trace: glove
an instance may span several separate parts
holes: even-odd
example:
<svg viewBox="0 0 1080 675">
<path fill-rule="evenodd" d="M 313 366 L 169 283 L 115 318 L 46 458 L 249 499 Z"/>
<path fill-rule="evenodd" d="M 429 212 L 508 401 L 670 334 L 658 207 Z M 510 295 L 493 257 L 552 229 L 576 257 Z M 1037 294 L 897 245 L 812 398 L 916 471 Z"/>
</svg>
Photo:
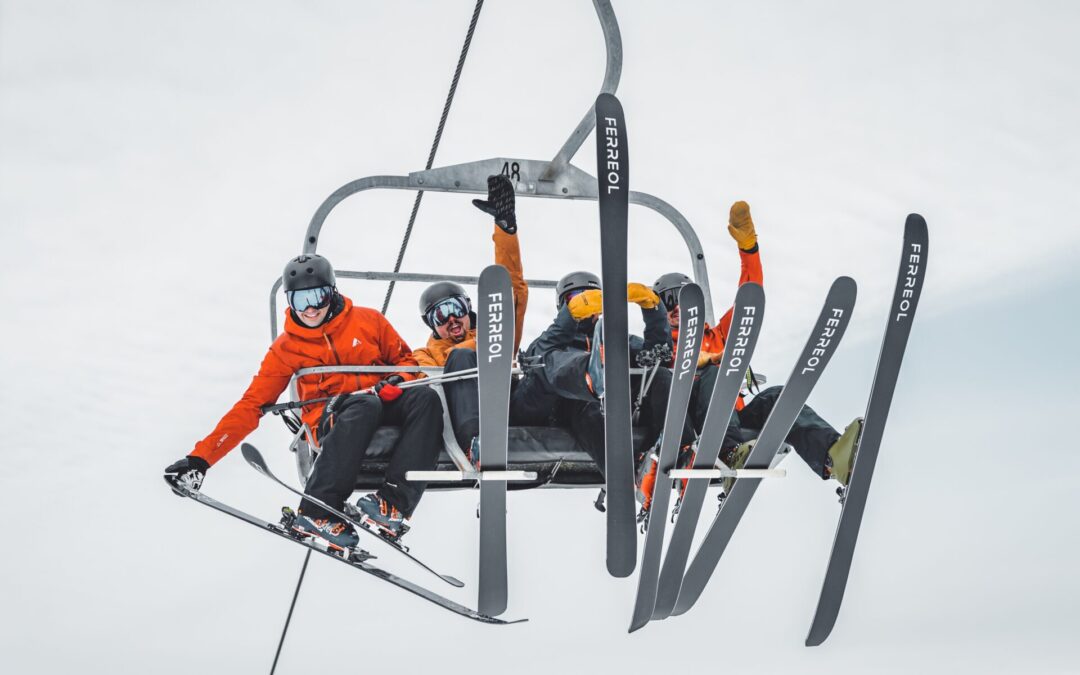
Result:
<svg viewBox="0 0 1080 675">
<path fill-rule="evenodd" d="M 719 363 L 722 357 L 722 353 L 718 353 L 703 351 L 701 351 L 697 363 L 697 368 L 702 368 L 708 365 Z"/>
<path fill-rule="evenodd" d="M 730 211 L 728 231 L 737 244 L 740 250 L 748 251 L 754 248 L 757 243 L 756 233 L 750 213 L 749 205 L 744 201 L 737 201 L 732 206 Z"/>
<path fill-rule="evenodd" d="M 643 284 L 632 282 L 627 284 L 627 300 L 638 305 L 644 309 L 652 309 L 656 307 L 660 304 L 660 299 L 657 294 Z"/>
<path fill-rule="evenodd" d="M 206 460 L 200 457 L 189 455 L 168 466 L 164 471 L 164 478 L 176 495 L 182 497 L 188 496 L 178 488 L 183 487 L 191 491 L 198 492 L 210 465 Z"/>
<path fill-rule="evenodd" d="M 572 317 L 577 321 L 581 321 L 595 316 L 601 314 L 603 310 L 602 303 L 602 291 L 598 289 L 588 289 L 569 300 L 568 307 Z"/>
<path fill-rule="evenodd" d="M 403 389 L 396 385 L 403 382 L 404 378 L 398 375 L 391 375 L 391 376 L 377 383 L 374 387 L 375 394 L 384 402 L 387 403 L 394 401 L 402 395 Z"/>
<path fill-rule="evenodd" d="M 515 193 L 513 184 L 508 176 L 500 174 L 488 176 L 488 201 L 476 199 L 472 200 L 474 206 L 494 217 L 496 224 L 508 234 L 516 234 L 517 228 L 515 210 Z"/>
</svg>

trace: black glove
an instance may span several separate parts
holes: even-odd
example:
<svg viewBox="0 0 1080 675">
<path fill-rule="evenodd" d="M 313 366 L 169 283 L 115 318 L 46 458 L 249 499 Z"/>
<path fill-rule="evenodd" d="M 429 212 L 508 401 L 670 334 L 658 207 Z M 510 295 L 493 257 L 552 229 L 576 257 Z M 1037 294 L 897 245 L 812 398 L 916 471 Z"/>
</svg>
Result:
<svg viewBox="0 0 1080 675">
<path fill-rule="evenodd" d="M 494 217 L 496 224 L 508 234 L 516 234 L 517 228 L 515 210 L 515 193 L 513 184 L 509 177 L 501 174 L 488 176 L 488 201 L 476 199 L 471 201 L 477 208 Z"/>
<path fill-rule="evenodd" d="M 203 458 L 189 455 L 170 465 L 164 470 L 164 478 L 176 495 L 182 497 L 188 496 L 176 488 L 181 486 L 195 492 L 199 491 L 206 473 L 210 467 L 209 463 Z"/>
</svg>

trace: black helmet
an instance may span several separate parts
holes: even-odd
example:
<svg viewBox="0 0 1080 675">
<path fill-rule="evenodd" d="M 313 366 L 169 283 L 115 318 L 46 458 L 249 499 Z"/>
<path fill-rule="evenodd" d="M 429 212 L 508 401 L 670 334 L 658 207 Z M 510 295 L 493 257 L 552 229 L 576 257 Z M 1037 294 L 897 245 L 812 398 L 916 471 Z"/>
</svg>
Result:
<svg viewBox="0 0 1080 675">
<path fill-rule="evenodd" d="M 562 277 L 557 283 L 557 309 L 562 307 L 565 303 L 567 294 L 576 290 L 601 289 L 601 283 L 599 277 L 592 273 L 585 271 L 576 271 L 568 274 Z"/>
<path fill-rule="evenodd" d="M 672 310 L 677 306 L 678 294 L 680 289 L 684 286 L 694 282 L 691 278 L 684 274 L 675 272 L 671 272 L 663 275 L 654 283 L 652 289 L 661 299 L 668 311 Z"/>
<path fill-rule="evenodd" d="M 288 262 L 282 275 L 285 292 L 326 286 L 336 288 L 336 280 L 333 268 L 327 259 L 317 254 L 302 254 Z"/>
<path fill-rule="evenodd" d="M 462 298 L 471 315 L 471 300 L 463 287 L 456 283 L 448 281 L 442 281 L 431 285 L 421 294 L 419 302 L 419 309 L 421 316 L 425 323 L 430 325 L 427 318 L 428 311 L 441 301 L 451 298 Z"/>
</svg>

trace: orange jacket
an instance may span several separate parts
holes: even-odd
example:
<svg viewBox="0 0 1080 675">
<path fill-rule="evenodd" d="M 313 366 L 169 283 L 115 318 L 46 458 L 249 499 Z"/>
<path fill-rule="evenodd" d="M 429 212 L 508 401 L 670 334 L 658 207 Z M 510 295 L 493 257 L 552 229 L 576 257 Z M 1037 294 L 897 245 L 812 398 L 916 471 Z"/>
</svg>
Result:
<svg viewBox="0 0 1080 675">
<path fill-rule="evenodd" d="M 343 298 L 344 309 L 324 325 L 314 328 L 304 326 L 293 319 L 291 310 L 286 310 L 284 330 L 269 348 L 256 375 L 242 397 L 229 411 L 206 438 L 198 442 L 190 454 L 203 458 L 212 465 L 222 458 L 259 425 L 261 406 L 274 403 L 287 387 L 294 372 L 303 368 L 339 365 L 386 365 L 417 366 L 408 347 L 384 316 L 374 309 L 354 306 L 349 298 Z M 298 379 L 299 400 L 337 395 L 372 386 L 390 374 L 326 373 L 306 375 Z M 319 403 L 303 407 L 302 419 L 313 430 L 317 428 L 325 404 Z M 416 373 L 399 373 L 406 380 L 416 379 Z"/>
<path fill-rule="evenodd" d="M 495 263 L 503 266 L 508 270 L 512 283 L 516 317 L 515 326 L 515 338 L 513 355 L 517 353 L 520 343 L 528 297 L 528 285 L 524 279 L 519 244 L 517 236 L 508 234 L 496 225 L 492 239 L 495 245 Z M 476 349 L 476 329 L 474 325 L 468 332 L 465 340 L 457 343 L 448 338 L 439 338 L 433 334 L 429 337 L 426 347 L 413 351 L 413 356 L 421 366 L 440 367 L 444 366 L 449 352 L 455 349 Z"/>
</svg>

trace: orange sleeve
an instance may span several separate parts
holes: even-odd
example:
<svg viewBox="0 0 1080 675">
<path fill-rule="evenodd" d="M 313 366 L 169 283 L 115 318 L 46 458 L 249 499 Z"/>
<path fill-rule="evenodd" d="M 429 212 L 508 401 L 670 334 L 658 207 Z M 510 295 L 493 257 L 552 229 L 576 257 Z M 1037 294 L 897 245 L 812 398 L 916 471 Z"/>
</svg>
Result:
<svg viewBox="0 0 1080 675">
<path fill-rule="evenodd" d="M 379 313 L 380 330 L 379 337 L 380 356 L 384 363 L 393 365 L 406 366 L 418 366 L 419 364 L 409 347 L 385 317 Z M 407 381 L 417 379 L 418 373 L 395 373 Z"/>
<path fill-rule="evenodd" d="M 492 236 L 495 246 L 495 263 L 501 265 L 507 269 L 511 279 L 515 309 L 515 335 L 513 355 L 516 357 L 521 341 L 525 315 L 528 299 L 528 285 L 524 278 L 518 236 L 508 234 L 496 225 Z"/>
<path fill-rule="evenodd" d="M 294 371 L 279 358 L 271 348 L 263 359 L 258 372 L 241 398 L 219 422 L 212 432 L 205 438 L 197 443 L 190 454 L 204 459 L 212 466 L 239 444 L 245 437 L 257 428 L 262 415 L 261 406 L 274 403 L 289 384 Z"/>
<path fill-rule="evenodd" d="M 439 364 L 433 356 L 429 349 L 425 348 L 420 348 L 413 351 L 412 356 L 418 365 L 426 367 L 441 367 L 442 364 Z"/>
<path fill-rule="evenodd" d="M 740 249 L 739 253 L 741 261 L 741 270 L 739 282 L 740 286 L 745 283 L 751 282 L 763 285 L 763 273 L 758 246 L 755 245 L 749 252 Z M 726 343 L 727 336 L 729 331 L 734 307 L 730 307 L 717 323 L 715 329 L 719 331 L 722 340 Z"/>
</svg>

